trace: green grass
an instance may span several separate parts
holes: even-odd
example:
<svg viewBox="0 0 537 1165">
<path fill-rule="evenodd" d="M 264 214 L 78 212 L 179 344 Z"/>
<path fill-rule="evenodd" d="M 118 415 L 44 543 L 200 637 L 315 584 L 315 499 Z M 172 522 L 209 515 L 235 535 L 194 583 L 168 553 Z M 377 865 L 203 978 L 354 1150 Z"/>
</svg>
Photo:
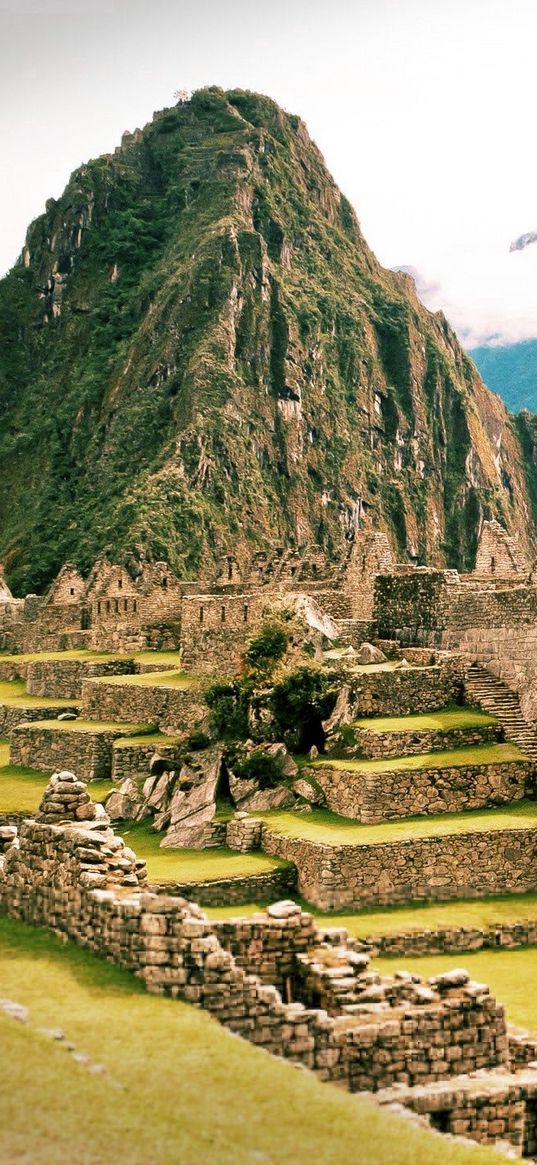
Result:
<svg viewBox="0 0 537 1165">
<path fill-rule="evenodd" d="M 477 728 L 497 724 L 496 718 L 480 710 L 466 707 L 451 707 L 438 712 L 400 717 L 384 717 L 358 720 L 352 723 L 353 728 L 365 729 L 376 734 L 410 732 L 430 732 Z"/>
<path fill-rule="evenodd" d="M 180 652 L 160 652 L 144 651 L 136 653 L 110 653 L 94 651 L 87 649 L 73 649 L 64 651 L 52 651 L 18 654 L 0 653 L 0 662 L 23 663 L 46 661 L 76 660 L 94 662 L 100 662 L 124 660 L 143 663 L 152 662 L 159 664 L 169 663 L 170 668 L 178 667 Z"/>
<path fill-rule="evenodd" d="M 244 854 L 222 848 L 197 850 L 159 848 L 164 835 L 155 831 L 148 822 L 119 822 L 114 825 L 115 830 L 140 857 L 146 859 L 149 878 L 159 882 L 173 881 L 190 882 L 249 876 L 266 873 L 278 868 L 285 867 L 286 863 L 268 855 L 252 852 Z"/>
<path fill-rule="evenodd" d="M 532 988 L 537 979 L 537 948 L 523 948 L 513 951 L 484 951 L 442 956 L 413 957 L 406 959 L 374 959 L 373 968 L 381 973 L 392 974 L 396 962 L 398 968 L 414 971 L 425 978 L 454 967 L 465 967 L 474 979 L 489 984 L 493 993 L 506 1008 L 508 1020 L 528 1028 L 537 1034 L 537 994 Z"/>
<path fill-rule="evenodd" d="M 76 709 L 78 705 L 76 701 L 58 698 L 30 696 L 26 693 L 24 681 L 20 680 L 12 680 L 10 681 L 0 681 L 0 705 L 11 707 L 18 706 L 22 708 L 54 707 Z"/>
<path fill-rule="evenodd" d="M 459 767 L 492 765 L 529 760 L 515 744 L 486 744 L 409 756 L 370 760 L 319 758 L 313 762 L 313 767 L 334 769 L 371 774 L 395 771 L 413 771 Z"/>
<path fill-rule="evenodd" d="M 524 800 L 507 807 L 498 807 L 454 814 L 433 815 L 428 817 L 409 818 L 372 825 L 364 825 L 352 820 L 340 817 L 325 810 L 314 810 L 309 814 L 305 815 L 282 811 L 258 814 L 274 832 L 284 836 L 302 838 L 325 845 L 362 845 L 381 844 L 427 837 L 505 829 L 537 828 L 537 802 Z"/>
<path fill-rule="evenodd" d="M 37 770 L 7 765 L 0 769 L 0 813 L 25 813 L 32 814 L 37 812 L 44 791 L 50 779 L 50 774 L 44 774 Z M 100 780 L 89 783 L 88 788 L 91 798 L 95 801 L 103 801 L 115 786 L 109 781 Z"/>
<path fill-rule="evenodd" d="M 156 731 L 143 734 L 122 737 L 114 741 L 113 745 L 114 749 L 124 747 L 150 745 L 156 747 L 167 745 L 172 745 L 178 743 L 179 738 L 161 733 Z"/>
<path fill-rule="evenodd" d="M 438 1139 L 364 1100 L 327 1085 L 226 1032 L 204 1012 L 182 1003 L 149 995 L 134 977 L 47 933 L 6 919 L 0 919 L 0 995 L 30 1008 L 27 1026 L 0 1015 L 3 1063 L 8 1066 L 0 1093 L 0 1160 L 19 1165 L 108 1165 L 117 1159 L 124 1165 L 313 1165 L 346 1165 L 359 1160 L 361 1165 L 430 1165 L 441 1153 L 442 1165 L 491 1165 L 498 1157 L 490 1151 Z M 74 1045 L 106 1068 L 106 1076 L 90 1075 L 63 1047 L 38 1031 L 59 1026 Z"/>
<path fill-rule="evenodd" d="M 196 676 L 178 671 L 147 673 L 139 675 L 126 675 L 114 676 L 92 677 L 92 682 L 121 685 L 177 688 L 186 690 L 200 686 L 200 679 Z"/>
<path fill-rule="evenodd" d="M 475 900 L 471 899 L 453 902 L 440 902 L 374 909 L 351 913 L 345 912 L 340 913 L 319 911 L 300 897 L 294 896 L 297 901 L 322 924 L 329 926 L 343 926 L 355 937 L 361 938 L 406 932 L 429 930 L 434 931 L 459 927 L 484 929 L 495 925 L 537 920 L 537 891 L 519 895 L 514 894 Z M 256 901 L 239 905 L 207 908 L 207 913 L 211 918 L 218 919 L 243 916 L 248 917 L 257 911 L 266 909 L 267 902 Z"/>
<path fill-rule="evenodd" d="M 131 734 L 135 736 L 142 736 L 143 740 L 152 738 L 150 725 L 122 723 L 118 722 L 104 722 L 96 720 L 79 719 L 66 721 L 53 719 L 27 722 L 24 728 L 41 730 L 46 729 L 67 733 L 78 732 L 93 732 L 97 733 L 114 732 L 121 733 L 130 738 Z"/>
</svg>

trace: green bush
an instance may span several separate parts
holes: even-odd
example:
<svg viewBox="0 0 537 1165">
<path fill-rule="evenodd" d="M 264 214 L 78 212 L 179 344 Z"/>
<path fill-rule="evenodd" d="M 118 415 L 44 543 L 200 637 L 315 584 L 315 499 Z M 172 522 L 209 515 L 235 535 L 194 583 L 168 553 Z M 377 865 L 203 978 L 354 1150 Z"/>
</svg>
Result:
<svg viewBox="0 0 537 1165">
<path fill-rule="evenodd" d="M 236 763 L 234 767 L 234 773 L 238 778 L 247 780 L 254 779 L 261 789 L 272 788 L 281 781 L 281 772 L 273 758 L 263 749 L 254 749 L 244 761 Z"/>
<path fill-rule="evenodd" d="M 244 656 L 245 662 L 251 670 L 255 671 L 261 676 L 267 677 L 271 675 L 276 665 L 284 657 L 289 641 L 289 632 L 281 622 L 266 623 L 258 633 L 250 639 Z"/>
<path fill-rule="evenodd" d="M 232 739 L 245 739 L 248 734 L 248 695 L 239 683 L 233 682 L 228 684 L 216 683 L 206 690 L 204 696 L 205 701 L 211 712 L 210 725 L 212 733 L 219 739 L 227 740 Z"/>
<path fill-rule="evenodd" d="M 288 675 L 279 683 L 274 686 L 270 699 L 269 705 L 283 734 L 290 734 L 293 746 L 301 750 L 306 750 L 313 744 L 320 748 L 324 748 L 324 731 L 321 723 L 332 712 L 337 696 L 337 689 L 331 676 L 319 668 L 304 665 Z"/>
<path fill-rule="evenodd" d="M 209 746 L 211 742 L 210 736 L 206 733 L 202 731 L 194 731 L 188 738 L 187 743 L 187 747 L 194 751 L 199 751 Z"/>
</svg>

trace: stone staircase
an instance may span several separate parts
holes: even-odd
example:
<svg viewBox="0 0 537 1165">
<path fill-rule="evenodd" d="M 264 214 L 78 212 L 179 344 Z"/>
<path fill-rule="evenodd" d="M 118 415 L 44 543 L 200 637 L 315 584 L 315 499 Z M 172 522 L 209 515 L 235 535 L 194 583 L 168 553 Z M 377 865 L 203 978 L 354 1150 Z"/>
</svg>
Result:
<svg viewBox="0 0 537 1165">
<path fill-rule="evenodd" d="M 537 733 L 523 716 L 518 696 L 502 681 L 494 676 L 486 669 L 478 665 L 469 665 L 466 671 L 466 690 L 468 699 L 496 717 L 499 725 L 503 728 L 506 739 L 518 745 L 527 756 L 537 762 Z"/>
</svg>

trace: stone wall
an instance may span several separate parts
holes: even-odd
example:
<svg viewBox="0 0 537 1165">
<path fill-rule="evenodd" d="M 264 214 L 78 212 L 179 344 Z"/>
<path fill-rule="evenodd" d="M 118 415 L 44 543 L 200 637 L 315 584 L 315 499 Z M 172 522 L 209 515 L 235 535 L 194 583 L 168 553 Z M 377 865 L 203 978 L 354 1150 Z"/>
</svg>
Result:
<svg viewBox="0 0 537 1165">
<path fill-rule="evenodd" d="M 112 743 L 121 733 L 112 729 L 76 730 L 76 720 L 69 729 L 46 727 L 40 724 L 20 725 L 14 728 L 11 734 L 10 763 L 14 765 L 33 768 L 44 772 L 53 773 L 66 766 L 78 772 L 82 780 L 110 779 L 112 766 Z"/>
<path fill-rule="evenodd" d="M 374 933 L 358 941 L 359 949 L 367 952 L 373 956 L 405 958 L 409 956 L 440 955 L 451 953 L 463 953 L 484 949 L 517 949 L 529 946 L 537 946 L 537 919 L 511 923 L 499 922 L 483 929 L 476 927 L 440 927 L 433 929 L 414 929 L 406 931 L 381 934 Z"/>
<path fill-rule="evenodd" d="M 89 719 L 151 724 L 174 733 L 190 730 L 208 714 L 201 690 L 196 687 L 186 688 L 115 683 L 108 683 L 104 680 L 85 680 L 82 687 L 82 714 Z"/>
<path fill-rule="evenodd" d="M 326 845 L 303 838 L 282 836 L 265 823 L 261 842 L 265 852 L 294 863 L 299 871 L 298 884 L 300 893 L 318 909 L 330 911 L 404 903 L 429 899 L 446 900 L 481 897 L 506 893 L 522 893 L 537 889 L 537 829 L 526 828 L 428 837 L 369 845 Z"/>
<path fill-rule="evenodd" d="M 459 1077 L 451 1083 L 440 1083 L 412 1090 L 399 1088 L 381 1092 L 377 1099 L 383 1105 L 402 1105 L 421 1115 L 428 1116 L 432 1127 L 442 1132 L 470 1139 L 484 1145 L 494 1146 L 509 1156 L 534 1157 L 537 1147 L 534 1106 L 537 1100 L 537 1078 L 534 1071 L 529 1070 L 514 1077 L 497 1074 L 487 1080 L 466 1079 Z M 443 1152 L 440 1141 L 437 1160 L 441 1159 Z"/>
<path fill-rule="evenodd" d="M 344 677 L 350 688 L 349 706 L 353 718 L 372 716 L 407 715 L 438 710 L 453 702 L 460 700 L 463 682 L 463 669 L 456 661 L 447 660 L 441 664 L 425 668 L 403 667 L 384 671 L 358 672 L 349 671 Z"/>
<path fill-rule="evenodd" d="M 134 660 L 128 659 L 121 660 L 94 661 L 90 659 L 72 659 L 38 660 L 27 663 L 24 670 L 28 695 L 47 696 L 56 698 L 75 699 L 80 698 L 83 680 L 92 677 L 109 675 L 132 674 L 135 670 Z"/>
<path fill-rule="evenodd" d="M 534 792 L 532 763 L 527 761 L 487 764 L 462 765 L 443 768 L 430 767 L 410 770 L 394 768 L 380 772 L 363 771 L 352 767 L 335 767 L 323 761 L 314 765 L 312 772 L 325 797 L 327 807 L 338 815 L 372 824 L 387 820 L 432 814 L 452 813 L 521 800 Z"/>
<path fill-rule="evenodd" d="M 280 867 L 262 874 L 252 875 L 243 878 L 237 877 L 185 883 L 162 883 L 151 887 L 156 893 L 175 894 L 194 900 L 204 906 L 211 907 L 240 905 L 247 901 L 269 901 L 295 894 L 297 887 L 297 871 L 293 865 L 285 863 Z"/>
<path fill-rule="evenodd" d="M 111 776 L 113 781 L 118 784 L 130 778 L 135 781 L 148 778 L 150 761 L 156 750 L 161 757 L 169 760 L 170 771 L 177 771 L 181 765 L 178 755 L 179 743 L 162 743 L 156 734 L 154 740 L 149 739 L 146 743 L 131 743 L 127 740 L 116 740 L 112 749 L 112 762 Z"/>
<path fill-rule="evenodd" d="M 182 665 L 185 670 L 231 676 L 239 670 L 243 653 L 249 639 L 258 627 L 271 601 L 277 598 L 281 602 L 281 596 L 262 592 L 245 592 L 238 594 L 201 594 L 184 597 L 182 611 Z"/>
<path fill-rule="evenodd" d="M 409 997 L 410 988 L 390 980 L 390 992 L 397 995 L 397 1007 L 386 998 L 379 1016 L 347 1015 L 343 1024 L 323 1011 L 296 1002 L 284 1004 L 275 986 L 265 984 L 244 970 L 225 948 L 199 908 L 179 897 L 154 895 L 144 890 L 145 869 L 93 808 L 94 819 L 54 825 L 73 803 L 77 814 L 91 808 L 70 774 L 62 774 L 46 789 L 42 821 L 23 823 L 19 841 L 6 850 L 0 869 L 0 905 L 10 916 L 50 928 L 135 973 L 151 992 L 166 993 L 206 1008 L 222 1023 L 272 1052 L 294 1060 L 351 1089 L 378 1089 L 398 1082 L 414 1084 L 450 1076 L 455 1047 L 461 1049 L 460 1060 L 469 1071 L 508 1063 L 508 1045 L 503 1010 L 495 1003 L 486 987 L 469 983 L 467 977 L 424 991 L 418 1008 Z M 283 920 L 300 910 L 292 904 L 285 904 L 277 943 L 274 930 L 262 941 L 263 955 L 275 943 L 270 956 L 280 974 L 293 944 L 284 934 Z M 246 965 L 251 957 L 242 945 Z"/>
<path fill-rule="evenodd" d="M 13 706 L 0 704 L 0 737 L 10 738 L 17 726 L 43 720 L 54 720 L 67 710 L 65 703 L 36 707 L 26 706 L 22 702 Z"/>
<path fill-rule="evenodd" d="M 213 927 L 223 948 L 232 953 L 238 965 L 248 974 L 254 974 L 265 984 L 274 984 L 282 992 L 287 985 L 286 981 L 295 976 L 297 955 L 306 952 L 317 940 L 317 934 L 312 915 L 301 911 L 282 918 L 280 908 L 273 912 L 271 906 L 266 910 L 248 917 L 213 921 Z"/>
<path fill-rule="evenodd" d="M 496 520 L 484 522 L 479 539 L 476 556 L 475 571 L 477 575 L 506 577 L 513 576 L 526 576 L 529 566 L 525 560 L 518 543 Z"/>
<path fill-rule="evenodd" d="M 497 740 L 498 729 L 494 723 L 471 729 L 463 728 L 457 729 L 386 732 L 376 732 L 363 728 L 354 728 L 355 746 L 349 746 L 345 754 L 350 757 L 359 755 L 371 759 L 386 759 L 414 755 L 421 755 L 436 751 L 449 750 L 460 747 L 472 747 L 487 743 L 493 743 Z"/>
</svg>

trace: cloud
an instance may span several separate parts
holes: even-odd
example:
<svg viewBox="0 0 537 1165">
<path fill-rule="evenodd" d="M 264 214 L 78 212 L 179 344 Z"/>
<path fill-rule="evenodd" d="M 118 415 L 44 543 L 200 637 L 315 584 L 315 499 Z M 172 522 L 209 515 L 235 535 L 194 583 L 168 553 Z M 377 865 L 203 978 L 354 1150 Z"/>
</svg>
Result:
<svg viewBox="0 0 537 1165">
<path fill-rule="evenodd" d="M 439 270 L 427 270 L 423 264 L 418 268 L 408 265 L 401 265 L 396 269 L 404 271 L 414 279 L 418 296 L 427 308 L 433 312 L 442 311 L 454 328 L 465 347 L 470 348 L 484 345 L 499 346 L 537 337 L 537 248 L 528 247 L 509 252 L 499 249 L 475 254 L 471 251 L 455 255 L 450 262 L 444 261 Z"/>
<path fill-rule="evenodd" d="M 510 244 L 509 251 L 511 252 L 524 249 L 529 245 L 530 245 L 537 240 L 537 231 L 531 231 L 520 236 Z"/>
</svg>

